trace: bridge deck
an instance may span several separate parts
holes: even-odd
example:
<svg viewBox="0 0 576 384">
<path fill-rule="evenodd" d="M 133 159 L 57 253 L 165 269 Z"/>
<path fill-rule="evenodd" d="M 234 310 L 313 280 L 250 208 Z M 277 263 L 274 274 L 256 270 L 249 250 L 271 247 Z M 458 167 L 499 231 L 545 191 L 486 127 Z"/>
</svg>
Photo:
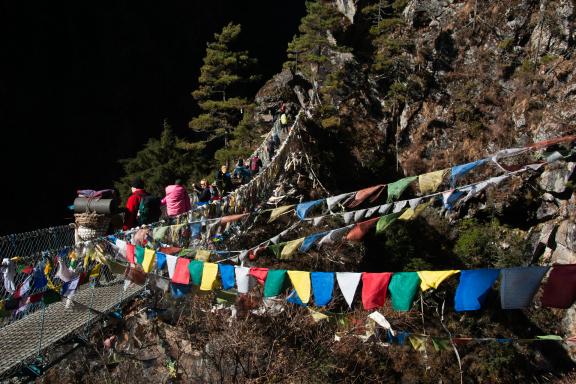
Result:
<svg viewBox="0 0 576 384">
<path fill-rule="evenodd" d="M 41 346 L 40 342 L 40 334 L 43 310 L 38 310 L 0 329 L 0 376 L 19 365 L 20 363 L 36 356 L 40 348 L 44 349 L 59 341 L 85 325 L 100 315 L 85 309 L 79 309 L 72 306 L 65 308 L 65 298 L 61 301 L 51 304 L 44 310 L 44 323 Z M 108 312 L 121 302 L 128 299 L 141 291 L 143 287 L 136 285 L 132 285 L 123 293 L 124 276 L 117 276 L 115 280 L 90 289 L 88 285 L 82 286 L 73 297 L 74 301 L 90 307 L 99 312 Z"/>
</svg>

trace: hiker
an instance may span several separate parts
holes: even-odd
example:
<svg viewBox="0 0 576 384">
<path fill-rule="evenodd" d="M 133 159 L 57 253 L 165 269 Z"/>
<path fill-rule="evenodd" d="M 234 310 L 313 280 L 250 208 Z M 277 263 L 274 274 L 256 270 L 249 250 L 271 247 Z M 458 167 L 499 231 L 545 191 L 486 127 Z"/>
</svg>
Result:
<svg viewBox="0 0 576 384">
<path fill-rule="evenodd" d="M 215 181 L 216 185 L 221 192 L 222 196 L 232 191 L 232 184 L 231 177 L 227 170 L 227 166 L 226 165 L 222 165 L 220 170 L 216 173 Z"/>
<path fill-rule="evenodd" d="M 212 196 L 211 193 L 210 187 L 208 184 L 206 179 L 202 179 L 200 182 L 200 186 L 195 185 L 197 184 L 192 184 L 192 186 L 196 193 L 198 198 L 198 205 L 203 205 L 210 202 Z"/>
<path fill-rule="evenodd" d="M 244 160 L 239 158 L 236 166 L 233 172 L 233 176 L 240 179 L 242 184 L 249 182 L 251 177 L 251 173 L 249 169 L 244 165 Z"/>
<path fill-rule="evenodd" d="M 209 190 L 210 190 L 211 197 L 211 201 L 218 201 L 222 199 L 222 198 L 216 185 L 213 183 L 214 184 L 210 184 Z"/>
<path fill-rule="evenodd" d="M 161 204 L 166 205 L 166 208 L 168 217 L 173 217 L 179 215 L 188 211 L 191 209 L 189 197 L 185 187 L 184 187 L 181 179 L 177 179 L 173 185 L 170 185 L 165 188 L 166 196 L 161 200 Z"/>
<path fill-rule="evenodd" d="M 257 152 L 251 159 L 250 162 L 250 171 L 253 178 L 259 171 L 263 164 Z"/>
<path fill-rule="evenodd" d="M 137 177 L 131 183 L 131 194 L 128 198 L 126 204 L 126 208 L 124 220 L 123 230 L 127 230 L 134 227 L 138 225 L 137 222 L 138 212 L 142 198 L 147 195 L 146 191 L 144 189 L 144 185 L 143 180 Z"/>
<path fill-rule="evenodd" d="M 273 158 L 275 150 L 274 143 L 272 139 L 269 139 L 266 143 L 266 148 L 268 155 L 269 161 Z"/>
</svg>

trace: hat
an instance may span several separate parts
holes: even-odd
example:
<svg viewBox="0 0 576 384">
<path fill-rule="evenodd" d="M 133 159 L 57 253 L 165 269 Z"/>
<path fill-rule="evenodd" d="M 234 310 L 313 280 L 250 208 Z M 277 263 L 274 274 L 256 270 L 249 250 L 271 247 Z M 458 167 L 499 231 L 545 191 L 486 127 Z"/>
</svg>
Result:
<svg viewBox="0 0 576 384">
<path fill-rule="evenodd" d="M 139 177 L 137 177 L 133 179 L 131 183 L 131 187 L 139 189 L 143 189 L 144 188 L 144 184 L 141 178 Z"/>
</svg>

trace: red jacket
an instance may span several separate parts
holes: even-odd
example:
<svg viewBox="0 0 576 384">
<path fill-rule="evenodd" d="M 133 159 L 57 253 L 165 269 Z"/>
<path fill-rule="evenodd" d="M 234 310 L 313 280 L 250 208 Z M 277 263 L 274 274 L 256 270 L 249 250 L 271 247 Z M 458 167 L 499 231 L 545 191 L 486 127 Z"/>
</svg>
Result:
<svg viewBox="0 0 576 384">
<path fill-rule="evenodd" d="M 191 208 L 189 195 L 184 187 L 180 185 L 170 185 L 165 188 L 166 196 L 162 199 L 161 203 L 167 205 L 167 216 L 175 216 L 181 214 L 190 210 Z"/>
<path fill-rule="evenodd" d="M 142 197 L 148 194 L 142 189 L 136 189 L 129 197 L 126 203 L 126 210 L 124 220 L 124 224 L 123 229 L 126 230 L 135 227 L 137 224 L 137 215 L 140 204 Z"/>
</svg>

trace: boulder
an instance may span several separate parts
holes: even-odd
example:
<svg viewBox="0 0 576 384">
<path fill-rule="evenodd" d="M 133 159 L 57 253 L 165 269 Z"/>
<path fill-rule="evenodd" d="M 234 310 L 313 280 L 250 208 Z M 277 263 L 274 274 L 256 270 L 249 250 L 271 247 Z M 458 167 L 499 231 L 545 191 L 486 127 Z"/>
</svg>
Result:
<svg viewBox="0 0 576 384">
<path fill-rule="evenodd" d="M 548 192 L 561 193 L 565 192 L 567 183 L 574 171 L 576 163 L 572 162 L 565 163 L 563 162 L 557 162 L 550 165 L 541 175 L 539 179 L 539 184 L 542 189 Z"/>
</svg>

